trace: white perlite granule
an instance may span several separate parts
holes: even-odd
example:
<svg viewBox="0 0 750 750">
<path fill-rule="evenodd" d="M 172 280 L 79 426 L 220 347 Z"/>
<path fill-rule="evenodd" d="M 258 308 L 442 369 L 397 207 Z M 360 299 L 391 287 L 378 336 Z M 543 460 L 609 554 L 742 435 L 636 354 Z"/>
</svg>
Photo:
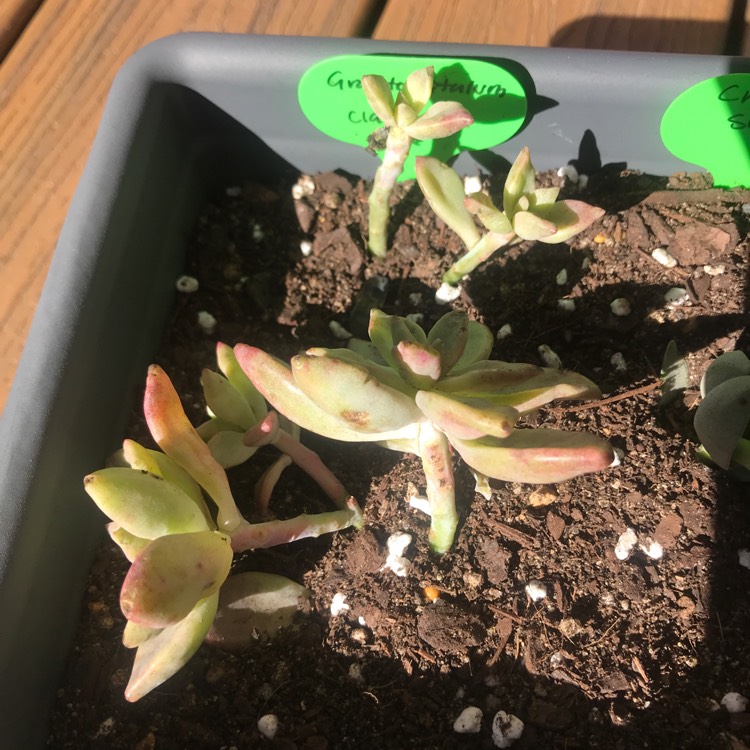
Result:
<svg viewBox="0 0 750 750">
<path fill-rule="evenodd" d="M 467 734 L 473 734 L 478 733 L 481 729 L 481 723 L 483 716 L 483 712 L 478 707 L 470 706 L 463 710 L 453 724 L 453 728 L 456 733 Z"/>
<path fill-rule="evenodd" d="M 458 284 L 454 286 L 446 283 L 442 283 L 438 290 L 435 293 L 435 299 L 438 304 L 448 304 L 448 303 L 456 300 L 461 294 L 461 288 Z"/>
<path fill-rule="evenodd" d="M 532 580 L 525 586 L 525 592 L 534 603 L 542 600 L 547 597 L 547 588 L 545 584 L 538 580 Z"/>
<path fill-rule="evenodd" d="M 519 739 L 522 735 L 524 730 L 524 723 L 517 717 L 504 711 L 498 711 L 493 719 L 492 732 L 493 741 L 496 747 L 501 748 L 507 748 L 511 746 L 515 740 Z"/>
<path fill-rule="evenodd" d="M 540 345 L 538 348 L 538 352 L 545 366 L 556 369 L 562 369 L 562 363 L 558 355 L 547 345 Z"/>
<path fill-rule="evenodd" d="M 482 188 L 482 182 L 479 176 L 466 176 L 463 181 L 464 185 L 464 191 L 466 195 L 471 195 L 469 194 L 480 192 Z"/>
<path fill-rule="evenodd" d="M 655 260 L 661 265 L 667 268 L 674 268 L 677 264 L 677 260 L 663 248 L 657 248 L 652 251 L 651 256 Z"/>
<path fill-rule="evenodd" d="M 382 569 L 391 569 L 398 577 L 405 577 L 412 562 L 403 556 L 404 553 L 412 541 L 412 536 L 407 533 L 398 533 L 390 536 L 387 541 L 388 553 L 385 564 Z"/>
<path fill-rule="evenodd" d="M 267 714 L 259 718 L 257 724 L 258 729 L 262 736 L 263 736 L 267 739 L 274 739 L 279 729 L 279 721 L 277 716 L 273 714 Z"/>
<path fill-rule="evenodd" d="M 335 617 L 350 609 L 349 605 L 345 603 L 346 595 L 337 591 L 333 598 L 330 607 L 330 614 Z"/>
<path fill-rule="evenodd" d="M 625 560 L 629 557 L 637 542 L 637 535 L 634 529 L 629 528 L 619 536 L 615 549 L 615 556 L 620 560 Z"/>
<path fill-rule="evenodd" d="M 216 318 L 207 311 L 200 311 L 197 316 L 197 321 L 199 326 L 203 331 L 205 333 L 210 335 L 215 330 L 217 323 Z"/>
<path fill-rule="evenodd" d="M 625 298 L 617 298 L 610 303 L 610 308 L 613 314 L 619 317 L 624 317 L 630 315 L 631 311 L 631 303 Z"/>
<path fill-rule="evenodd" d="M 741 713 L 746 710 L 749 700 L 739 693 L 735 692 L 729 692 L 724 695 L 721 701 L 721 705 L 724 706 L 729 713 Z"/>
<path fill-rule="evenodd" d="M 199 288 L 199 283 L 197 279 L 188 275 L 181 275 L 176 282 L 176 289 L 180 292 L 188 294 L 196 292 Z"/>
</svg>

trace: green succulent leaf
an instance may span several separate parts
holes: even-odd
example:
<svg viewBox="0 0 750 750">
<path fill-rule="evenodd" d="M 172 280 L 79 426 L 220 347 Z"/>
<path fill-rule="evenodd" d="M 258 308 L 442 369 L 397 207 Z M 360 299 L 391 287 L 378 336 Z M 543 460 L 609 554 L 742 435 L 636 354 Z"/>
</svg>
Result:
<svg viewBox="0 0 750 750">
<path fill-rule="evenodd" d="M 397 99 L 394 110 L 394 115 L 396 126 L 408 134 L 408 129 L 417 118 L 417 116 L 413 109 L 406 103 Z"/>
<path fill-rule="evenodd" d="M 481 192 L 477 192 L 471 194 L 464 199 L 464 204 L 467 210 L 472 214 L 477 216 L 482 224 L 491 232 L 503 235 L 513 233 L 513 227 L 510 221 L 505 214 L 496 207 L 488 195 Z"/>
<path fill-rule="evenodd" d="M 745 375 L 750 375 L 750 360 L 745 353 L 739 350 L 723 353 L 713 360 L 707 368 L 701 380 L 700 389 L 701 397 L 705 397 L 713 388 L 729 379 Z"/>
<path fill-rule="evenodd" d="M 216 592 L 229 574 L 233 553 L 229 537 L 217 531 L 202 531 L 193 533 L 164 536 L 152 541 L 134 561 L 124 581 L 120 596 L 121 609 L 127 619 L 151 628 L 165 628 L 174 624 L 186 617 L 198 601 Z"/>
<path fill-rule="evenodd" d="M 373 111 L 386 127 L 391 127 L 395 125 L 394 112 L 394 102 L 390 87 L 387 81 L 382 76 L 376 75 L 366 75 L 362 77 L 362 87 L 368 102 Z"/>
<path fill-rule="evenodd" d="M 542 374 L 545 368 L 526 363 L 513 363 L 496 360 L 488 360 L 484 358 L 463 366 L 459 363 L 453 370 L 450 376 L 442 379 L 436 388 L 444 391 L 469 395 L 474 393 L 481 394 L 494 392 L 520 383 L 524 383 Z"/>
<path fill-rule="evenodd" d="M 247 401 L 235 387 L 223 376 L 208 369 L 204 369 L 201 375 L 201 383 L 207 405 L 213 414 L 224 421 L 239 426 L 242 430 L 246 430 L 259 421 Z"/>
<path fill-rule="evenodd" d="M 750 416 L 750 375 L 742 375 L 725 380 L 715 385 L 708 391 L 696 410 L 694 421 L 694 426 L 699 439 L 715 463 L 722 468 L 728 469 L 739 442 L 745 434 Z"/>
<path fill-rule="evenodd" d="M 226 469 L 238 466 L 242 464 L 255 454 L 257 448 L 246 445 L 243 440 L 244 433 L 233 431 L 221 431 L 212 436 L 207 442 L 212 455 L 221 466 Z"/>
<path fill-rule="evenodd" d="M 151 540 L 135 536 L 118 525 L 114 522 L 110 522 L 106 526 L 109 536 L 117 545 L 121 550 L 128 561 L 132 562 L 149 543 Z"/>
<path fill-rule="evenodd" d="M 401 392 L 387 386 L 372 377 L 368 369 L 358 364 L 324 356 L 300 355 L 292 359 L 292 370 L 295 383 L 317 405 L 352 430 L 363 433 L 378 434 L 395 432 L 421 420 L 421 415 L 412 398 Z"/>
<path fill-rule="evenodd" d="M 557 231 L 556 225 L 551 221 L 544 219 L 532 212 L 525 210 L 521 210 L 514 213 L 512 222 L 514 231 L 521 239 L 529 241 L 545 241 L 552 237 Z"/>
<path fill-rule="evenodd" d="M 163 683 L 185 665 L 199 648 L 215 617 L 219 596 L 218 592 L 199 601 L 187 616 L 174 625 L 166 628 L 144 642 L 138 647 L 130 679 L 125 691 L 125 696 L 128 701 L 135 702 Z"/>
<path fill-rule="evenodd" d="M 268 411 L 265 400 L 242 370 L 231 347 L 218 341 L 216 352 L 217 360 L 219 368 L 232 385 L 243 397 L 250 407 L 255 418 L 255 422 L 261 421 L 266 415 Z"/>
<path fill-rule="evenodd" d="M 455 366 L 464 352 L 469 336 L 469 320 L 467 315 L 464 311 L 454 310 L 442 316 L 431 329 L 428 335 L 428 343 L 440 352 L 441 364 L 441 374 L 446 374 Z"/>
<path fill-rule="evenodd" d="M 547 244 L 556 244 L 566 241 L 586 228 L 605 213 L 603 209 L 589 205 L 581 201 L 566 200 L 548 205 L 540 205 L 533 209 L 534 214 L 541 220 L 548 222 L 555 226 L 555 232 L 548 236 L 535 238 Z M 514 228 L 518 219 L 519 214 L 514 217 Z M 524 236 L 524 240 L 533 238 Z"/>
<path fill-rule="evenodd" d="M 416 394 L 416 403 L 428 419 L 451 438 L 455 436 L 465 440 L 472 440 L 486 436 L 507 437 L 511 432 L 520 415 L 513 407 L 499 406 L 480 398 L 474 398 L 451 395 L 432 390 L 433 391 L 421 391 Z"/>
<path fill-rule="evenodd" d="M 613 450 L 607 442 L 589 433 L 537 429 L 529 430 L 516 430 L 507 438 L 488 437 L 477 440 L 463 440 L 450 436 L 451 443 L 468 465 L 473 469 L 489 477 L 506 481 L 529 483 L 554 483 L 564 481 L 585 473 L 601 470 L 611 465 L 615 458 Z"/>
<path fill-rule="evenodd" d="M 468 335 L 466 344 L 460 358 L 449 372 L 459 372 L 479 362 L 487 359 L 491 353 L 494 343 L 494 338 L 492 333 L 488 327 L 483 324 L 473 320 L 469 320 L 468 325 Z"/>
<path fill-rule="evenodd" d="M 259 636 L 263 640 L 275 637 L 280 629 L 292 624 L 303 603 L 312 596 L 308 589 L 283 576 L 268 573 L 248 572 L 229 577 L 220 592 L 217 614 L 207 637 L 208 643 L 230 649 L 253 646 Z"/>
<path fill-rule="evenodd" d="M 134 536 L 146 539 L 155 539 L 160 536 L 206 530 L 209 526 L 201 510 L 191 498 L 176 485 L 152 474 L 125 468 L 110 468 L 97 471 L 84 478 L 84 488 L 100 509 L 120 527 Z"/>
<path fill-rule="evenodd" d="M 556 187 L 550 187 L 548 188 L 537 188 L 527 195 L 530 209 L 534 210 L 538 207 L 550 205 L 554 204 L 559 196 L 560 188 Z"/>
<path fill-rule="evenodd" d="M 503 194 L 503 206 L 505 214 L 510 218 L 515 212 L 517 203 L 524 193 L 532 193 L 535 188 L 536 177 L 534 168 L 531 161 L 528 147 L 523 147 L 511 168 L 505 182 Z"/>
<path fill-rule="evenodd" d="M 392 367 L 397 368 L 397 362 L 394 352 L 395 347 L 402 341 L 410 341 L 422 344 L 427 344 L 427 337 L 423 329 L 417 324 L 403 317 L 388 315 L 375 308 L 371 312 L 368 333 L 373 344 L 386 363 Z"/>
<path fill-rule="evenodd" d="M 408 436 L 409 430 L 383 435 L 370 435 L 352 429 L 339 419 L 325 411 L 306 395 L 295 381 L 290 368 L 279 360 L 254 347 L 241 344 L 235 348 L 236 355 L 244 371 L 271 405 L 282 414 L 304 429 L 329 438 L 351 442 L 374 441 Z"/>
<path fill-rule="evenodd" d="M 409 105 L 412 110 L 417 114 L 424 108 L 430 98 L 433 86 L 434 70 L 434 66 L 430 66 L 413 71 L 407 78 L 397 98 L 397 101 L 402 101 Z"/>
<path fill-rule="evenodd" d="M 151 628 L 128 620 L 123 631 L 122 642 L 126 648 L 137 648 L 151 638 L 159 634 L 163 630 L 160 628 Z"/>
<path fill-rule="evenodd" d="M 417 157 L 415 161 L 415 171 L 418 184 L 434 212 L 458 235 L 467 248 L 471 248 L 479 242 L 480 235 L 473 218 L 464 205 L 465 192 L 463 182 L 457 173 L 449 166 L 432 157 Z"/>
</svg>

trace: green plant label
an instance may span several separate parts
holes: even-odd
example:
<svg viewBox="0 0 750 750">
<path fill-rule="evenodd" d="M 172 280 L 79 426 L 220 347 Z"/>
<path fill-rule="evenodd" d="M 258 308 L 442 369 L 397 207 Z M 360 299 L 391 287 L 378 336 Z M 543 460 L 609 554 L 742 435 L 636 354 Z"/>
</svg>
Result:
<svg viewBox="0 0 750 750">
<path fill-rule="evenodd" d="M 527 111 L 527 97 L 519 80 L 506 69 L 491 62 L 459 58 L 376 55 L 353 55 L 328 58 L 310 67 L 301 78 L 298 89 L 298 99 L 303 113 L 314 126 L 332 138 L 364 148 L 368 147 L 368 137 L 383 125 L 370 108 L 361 86 L 362 75 L 379 74 L 389 82 L 394 98 L 411 72 L 432 65 L 435 71 L 432 96 L 428 105 L 438 101 L 458 101 L 473 115 L 475 122 L 455 135 L 433 141 L 414 141 L 401 180 L 414 179 L 414 156 L 429 155 L 445 161 L 464 150 L 481 150 L 497 145 L 511 138 L 522 127 Z"/>
<path fill-rule="evenodd" d="M 677 157 L 705 168 L 713 175 L 715 185 L 719 187 L 750 187 L 750 73 L 733 73 L 705 80 L 692 86 L 677 97 L 668 107 L 661 122 L 661 137 L 665 146 Z"/>
</svg>

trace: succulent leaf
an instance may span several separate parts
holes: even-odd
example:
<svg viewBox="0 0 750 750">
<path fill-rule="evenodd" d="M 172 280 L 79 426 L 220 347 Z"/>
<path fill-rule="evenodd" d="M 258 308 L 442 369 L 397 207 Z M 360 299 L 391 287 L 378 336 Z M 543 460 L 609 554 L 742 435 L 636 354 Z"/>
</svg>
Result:
<svg viewBox="0 0 750 750">
<path fill-rule="evenodd" d="M 151 628 L 128 620 L 125 625 L 122 638 L 123 645 L 127 648 L 137 648 L 147 640 L 157 635 L 161 632 L 162 628 Z"/>
<path fill-rule="evenodd" d="M 402 341 L 397 344 L 394 354 L 399 372 L 404 379 L 416 388 L 422 389 L 431 387 L 439 380 L 441 373 L 441 357 L 439 352 L 431 346 L 409 341 Z"/>
<path fill-rule="evenodd" d="M 398 431 L 418 421 L 421 415 L 412 398 L 374 379 L 366 368 L 354 363 L 322 356 L 300 355 L 292 359 L 292 371 L 295 382 L 308 397 L 323 410 L 334 416 L 349 429 L 363 433 L 378 434 Z"/>
<path fill-rule="evenodd" d="M 557 226 L 551 221 L 546 220 L 529 211 L 522 210 L 514 213 L 512 222 L 514 231 L 521 239 L 529 241 L 548 241 L 557 231 Z"/>
<path fill-rule="evenodd" d="M 402 434 L 369 435 L 350 428 L 340 420 L 321 408 L 303 392 L 296 382 L 289 367 L 277 359 L 254 347 L 240 344 L 235 348 L 235 353 L 244 371 L 271 405 L 281 413 L 301 427 L 328 438 L 351 442 L 373 441 L 407 436 Z"/>
<path fill-rule="evenodd" d="M 468 465 L 473 469 L 489 477 L 506 481 L 529 483 L 554 483 L 564 481 L 585 473 L 601 470 L 611 465 L 614 459 L 614 452 L 607 442 L 589 433 L 561 431 L 545 429 L 516 430 L 507 438 L 488 437 L 477 440 L 463 440 L 451 437 L 451 443 Z"/>
<path fill-rule="evenodd" d="M 413 109 L 406 103 L 397 99 L 394 110 L 395 125 L 408 135 L 409 127 L 414 123 L 417 118 L 417 116 Z"/>
<path fill-rule="evenodd" d="M 100 509 L 120 527 L 134 536 L 144 539 L 152 539 L 169 534 L 176 534 L 206 530 L 209 526 L 201 510 L 189 496 L 174 484 L 154 475 L 132 469 L 122 468 L 106 468 L 84 477 L 84 488 Z"/>
<path fill-rule="evenodd" d="M 394 102 L 390 87 L 387 81 L 381 75 L 366 75 L 362 77 L 362 87 L 368 102 L 373 111 L 386 127 L 391 127 L 395 125 L 394 113 Z"/>
<path fill-rule="evenodd" d="M 217 531 L 200 531 L 195 533 L 167 535 L 153 540 L 134 561 L 126 576 L 120 595 L 121 610 L 127 619 L 151 628 L 164 628 L 175 624 L 187 616 L 199 600 L 209 596 L 216 592 L 229 574 L 233 555 L 229 537 Z"/>
<path fill-rule="evenodd" d="M 221 466 L 226 469 L 241 465 L 251 457 L 257 450 L 257 448 L 246 445 L 243 439 L 244 433 L 233 431 L 221 431 L 212 436 L 207 442 L 207 444 L 212 455 Z"/>
<path fill-rule="evenodd" d="M 526 363 L 513 363 L 496 360 L 481 359 L 461 367 L 461 362 L 454 368 L 450 376 L 442 379 L 436 388 L 444 391 L 469 395 L 474 393 L 481 394 L 488 393 L 503 389 L 513 385 L 526 382 L 544 373 L 544 368 Z"/>
<path fill-rule="evenodd" d="M 418 185 L 434 212 L 459 236 L 468 249 L 479 243 L 480 235 L 472 216 L 464 205 L 465 192 L 463 182 L 456 172 L 449 166 L 432 157 L 416 157 L 415 168 Z"/>
<path fill-rule="evenodd" d="M 441 374 L 446 374 L 457 364 L 464 352 L 469 338 L 469 320 L 467 315 L 464 311 L 454 310 L 442 316 L 429 331 L 428 338 L 428 343 L 440 352 L 441 364 Z"/>
<path fill-rule="evenodd" d="M 409 105 L 417 115 L 424 107 L 430 98 L 433 86 L 434 70 L 434 66 L 429 66 L 424 68 L 413 71 L 407 78 L 402 89 L 397 98 Z"/>
<path fill-rule="evenodd" d="M 536 238 L 541 241 L 550 244 L 555 244 L 566 241 L 586 228 L 604 214 L 604 210 L 579 201 L 571 200 L 565 200 L 547 205 L 540 205 L 533 209 L 534 214 L 542 220 L 549 222 L 556 228 L 554 233 L 548 236 Z M 514 228 L 518 218 L 519 214 L 514 217 Z"/>
<path fill-rule="evenodd" d="M 472 214 L 477 216 L 482 224 L 490 231 L 499 234 L 508 234 L 513 232 L 513 227 L 510 221 L 505 214 L 496 207 L 488 196 L 481 192 L 476 192 L 471 194 L 464 199 L 464 204 L 467 210 Z"/>
<path fill-rule="evenodd" d="M 523 194 L 534 192 L 536 179 L 535 171 L 531 161 L 528 147 L 523 147 L 513 164 L 506 179 L 503 194 L 503 208 L 506 215 L 510 217 L 515 213 L 516 205 Z"/>
<path fill-rule="evenodd" d="M 205 401 L 212 413 L 222 420 L 239 426 L 242 430 L 246 430 L 259 421 L 249 404 L 235 387 L 224 376 L 205 368 L 201 375 L 201 384 L 203 389 Z"/>
<path fill-rule="evenodd" d="M 223 528 L 233 528 L 241 523 L 242 518 L 234 502 L 225 471 L 213 457 L 209 449 L 186 416 L 178 395 L 170 379 L 160 367 L 151 364 L 148 371 L 144 401 L 144 412 L 151 434 L 161 449 L 203 487 L 219 508 L 218 524 Z"/>
<path fill-rule="evenodd" d="M 291 625 L 303 601 L 310 598 L 310 590 L 285 577 L 275 574 L 256 572 L 249 572 L 231 576 L 221 589 L 217 613 L 207 637 L 208 643 L 231 649 L 254 645 L 258 637 L 265 639 L 273 638 L 281 628 Z"/>
<path fill-rule="evenodd" d="M 700 385 L 701 398 L 704 398 L 713 388 L 729 379 L 750 374 L 750 360 L 745 353 L 739 350 L 725 352 L 712 361 L 703 374 Z"/>
<path fill-rule="evenodd" d="M 106 526 L 109 536 L 117 545 L 121 550 L 128 561 L 132 562 L 149 543 L 151 540 L 135 536 L 121 527 L 116 522 L 110 522 Z"/>
<path fill-rule="evenodd" d="M 715 463 L 722 468 L 728 469 L 732 461 L 732 457 L 747 428 L 750 417 L 750 375 L 742 375 L 725 380 L 711 388 L 698 406 L 694 419 L 694 426 L 699 439 Z"/>
<path fill-rule="evenodd" d="M 430 106 L 427 111 L 413 122 L 404 128 L 407 134 L 415 140 L 426 140 L 442 138 L 452 135 L 473 123 L 473 117 L 460 103 L 452 101 L 441 101 Z"/>
<path fill-rule="evenodd" d="M 551 187 L 547 188 L 536 188 L 527 196 L 529 200 L 529 206 L 530 210 L 534 210 L 538 207 L 555 204 L 559 195 L 560 188 L 556 187 Z"/>
<path fill-rule="evenodd" d="M 469 320 L 467 333 L 468 333 L 466 344 L 460 358 L 452 368 L 451 372 L 458 372 L 488 358 L 491 352 L 494 344 L 494 338 L 492 333 L 488 327 L 483 324 L 473 320 Z"/>
<path fill-rule="evenodd" d="M 158 634 L 142 643 L 138 648 L 130 678 L 125 691 L 125 698 L 130 702 L 135 702 L 160 685 L 182 668 L 197 651 L 210 627 L 216 613 L 219 596 L 218 592 L 198 602 L 185 618 L 174 625 L 161 630 Z"/>
<path fill-rule="evenodd" d="M 447 434 L 450 441 L 454 436 L 466 440 L 473 440 L 485 436 L 508 437 L 519 417 L 519 413 L 512 407 L 497 405 L 483 399 L 450 395 L 433 390 L 417 392 L 415 401 L 427 418 L 441 430 Z"/>
<path fill-rule="evenodd" d="M 242 370 L 231 347 L 219 341 L 216 350 L 217 362 L 220 370 L 234 387 L 244 398 L 250 407 L 255 417 L 255 421 L 261 421 L 266 415 L 268 410 L 265 400 Z"/>
</svg>

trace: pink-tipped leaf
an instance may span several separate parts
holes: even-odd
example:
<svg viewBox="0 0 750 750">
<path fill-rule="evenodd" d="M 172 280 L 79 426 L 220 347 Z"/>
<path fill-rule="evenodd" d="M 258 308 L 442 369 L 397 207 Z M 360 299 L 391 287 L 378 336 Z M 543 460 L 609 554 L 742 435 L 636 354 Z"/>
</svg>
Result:
<svg viewBox="0 0 750 750">
<path fill-rule="evenodd" d="M 518 412 L 513 407 L 495 405 L 483 399 L 451 395 L 432 390 L 417 392 L 415 399 L 417 404 L 427 418 L 451 439 L 455 436 L 465 440 L 473 440 L 488 435 L 504 438 L 510 435 L 519 417 Z"/>
<path fill-rule="evenodd" d="M 416 140 L 432 140 L 453 135 L 474 122 L 473 117 L 463 106 L 456 102 L 442 101 L 430 106 L 426 112 L 407 126 L 401 126 L 410 137 Z"/>
</svg>

